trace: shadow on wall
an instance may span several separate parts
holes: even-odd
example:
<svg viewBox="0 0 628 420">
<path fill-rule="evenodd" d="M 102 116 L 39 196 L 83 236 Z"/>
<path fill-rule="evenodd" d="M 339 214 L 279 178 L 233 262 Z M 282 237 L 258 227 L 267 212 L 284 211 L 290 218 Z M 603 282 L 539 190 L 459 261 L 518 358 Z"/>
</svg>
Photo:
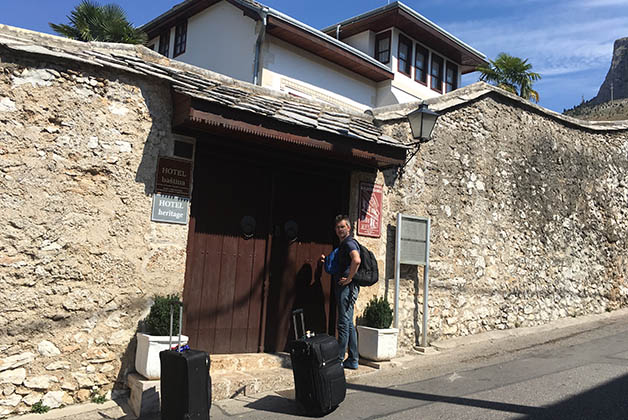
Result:
<svg viewBox="0 0 628 420">
<path fill-rule="evenodd" d="M 173 104 L 171 91 L 169 87 L 166 83 L 161 83 L 154 88 L 148 84 L 144 86 L 140 81 L 140 89 L 150 116 L 152 123 L 149 133 L 144 144 L 144 148 L 141 161 L 136 171 L 135 181 L 144 184 L 144 191 L 147 196 L 151 196 L 154 194 L 155 178 L 157 167 L 157 161 L 160 155 L 165 155 L 170 156 L 173 149 L 174 151 L 174 140 L 172 134 Z M 167 138 L 171 139 L 167 143 L 163 140 Z"/>
</svg>

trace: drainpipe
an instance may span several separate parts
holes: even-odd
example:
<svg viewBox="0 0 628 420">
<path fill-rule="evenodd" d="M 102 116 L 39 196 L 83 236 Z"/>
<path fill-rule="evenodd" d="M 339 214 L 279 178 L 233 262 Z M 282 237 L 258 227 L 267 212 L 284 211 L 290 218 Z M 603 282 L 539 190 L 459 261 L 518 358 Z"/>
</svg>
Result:
<svg viewBox="0 0 628 420">
<path fill-rule="evenodd" d="M 336 39 L 339 40 L 340 29 L 341 25 L 339 23 L 336 27 Z"/>
<path fill-rule="evenodd" d="M 260 17 L 262 22 L 262 26 L 256 42 L 255 48 L 254 71 L 253 80 L 253 84 L 257 85 L 261 85 L 261 80 L 260 76 L 261 70 L 261 50 L 266 31 L 267 25 L 267 8 L 262 8 L 259 12 Z"/>
</svg>

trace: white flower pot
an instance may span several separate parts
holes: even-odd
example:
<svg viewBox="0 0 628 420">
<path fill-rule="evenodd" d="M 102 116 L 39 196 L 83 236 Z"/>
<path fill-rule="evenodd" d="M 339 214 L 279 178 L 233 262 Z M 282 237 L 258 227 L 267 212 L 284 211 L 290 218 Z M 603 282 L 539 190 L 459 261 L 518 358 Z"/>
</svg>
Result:
<svg viewBox="0 0 628 420">
<path fill-rule="evenodd" d="M 375 361 L 384 361 L 392 359 L 396 356 L 397 348 L 398 328 L 379 329 L 363 326 L 357 326 L 358 334 L 358 347 L 360 356 Z"/>
<path fill-rule="evenodd" d="M 153 336 L 142 333 L 137 333 L 137 345 L 135 363 L 136 371 L 148 379 L 160 379 L 160 364 L 159 353 L 164 350 L 169 350 L 170 336 Z M 184 345 L 189 341 L 187 336 L 181 335 L 181 344 Z M 178 345 L 178 335 L 172 337 L 172 346 Z"/>
</svg>

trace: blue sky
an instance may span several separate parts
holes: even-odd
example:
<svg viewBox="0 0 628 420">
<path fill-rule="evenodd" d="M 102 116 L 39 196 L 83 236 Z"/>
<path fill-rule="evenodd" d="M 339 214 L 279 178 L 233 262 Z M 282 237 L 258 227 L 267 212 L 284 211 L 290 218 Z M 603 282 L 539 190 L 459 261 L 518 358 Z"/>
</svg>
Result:
<svg viewBox="0 0 628 420">
<path fill-rule="evenodd" d="M 540 105 L 560 112 L 596 95 L 610 66 L 614 39 L 628 36 L 628 0 L 404 0 L 405 4 L 492 59 L 501 51 L 527 59 L 544 78 L 534 85 L 540 96 Z M 264 4 L 319 29 L 386 4 L 387 0 L 264 0 Z M 80 0 L 0 0 L 0 23 L 50 33 L 48 22 L 66 23 L 68 15 Z M 100 0 L 101 4 L 115 2 L 125 9 L 131 22 L 139 26 L 171 8 L 181 0 Z M 463 77 L 463 85 L 477 81 L 477 72 Z"/>
</svg>

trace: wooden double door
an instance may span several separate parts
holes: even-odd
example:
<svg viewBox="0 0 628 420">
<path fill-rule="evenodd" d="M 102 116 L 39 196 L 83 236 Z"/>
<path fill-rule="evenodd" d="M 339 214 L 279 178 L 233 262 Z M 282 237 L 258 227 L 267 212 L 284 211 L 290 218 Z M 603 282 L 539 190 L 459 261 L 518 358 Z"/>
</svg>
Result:
<svg viewBox="0 0 628 420">
<path fill-rule="evenodd" d="M 185 306 L 184 333 L 190 337 L 190 346 L 216 354 L 267 351 L 283 351 L 288 341 L 294 337 L 290 314 L 294 308 L 304 308 L 307 330 L 334 333 L 335 309 L 329 275 L 322 271 L 318 261 L 321 254 L 327 254 L 333 249 L 334 241 L 333 221 L 336 214 L 346 211 L 348 198 L 348 173 L 332 168 L 314 168 L 306 161 L 297 161 L 289 158 L 279 159 L 266 156 L 222 153 L 218 154 L 208 148 L 198 147 L 195 161 L 194 188 L 189 229 L 185 283 L 183 297 Z"/>
</svg>

